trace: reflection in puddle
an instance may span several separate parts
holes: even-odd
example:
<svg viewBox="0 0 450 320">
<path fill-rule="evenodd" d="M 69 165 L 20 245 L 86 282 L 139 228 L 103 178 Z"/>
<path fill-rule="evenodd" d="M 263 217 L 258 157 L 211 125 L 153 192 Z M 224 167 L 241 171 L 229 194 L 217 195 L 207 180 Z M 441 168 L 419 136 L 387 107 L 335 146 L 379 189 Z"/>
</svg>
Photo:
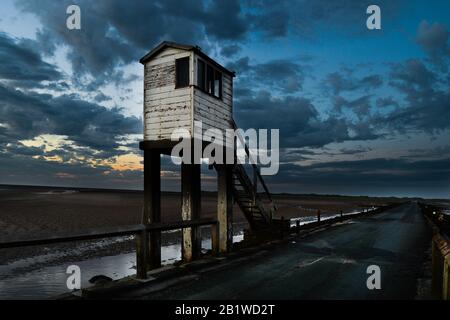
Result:
<svg viewBox="0 0 450 320">
<path fill-rule="evenodd" d="M 37 262 L 32 258 L 19 260 L 6 265 L 0 265 L 0 300 L 15 299 L 47 299 L 68 291 L 66 285 L 67 277 L 66 270 L 69 265 L 76 265 L 80 267 L 81 271 L 81 280 L 83 289 L 90 286 L 89 279 L 97 275 L 104 275 L 116 280 L 136 273 L 135 266 L 136 261 L 135 252 L 91 259 L 52 267 L 44 267 L 38 270 L 17 275 L 17 268 Z M 181 244 L 162 246 L 161 256 L 163 265 L 172 264 L 181 259 Z M 202 242 L 202 248 L 206 250 L 211 249 L 211 239 L 204 239 Z M 234 242 L 238 242 L 243 240 L 243 234 L 234 236 Z M 39 259 L 49 258 L 51 255 L 45 255 L 36 258 Z"/>
<path fill-rule="evenodd" d="M 296 221 L 300 221 L 300 226 L 311 223 L 316 222 L 317 222 L 317 216 L 305 216 L 301 217 L 295 218 L 290 219 L 291 224 L 291 228 L 296 226 Z M 328 220 L 340 217 L 340 214 L 324 214 L 320 217 L 322 221 Z M 361 211 L 355 210 L 351 212 L 343 213 L 343 216 L 349 216 L 363 213 L 365 211 Z M 377 208 L 375 207 L 371 207 L 373 208 L 366 209 L 365 213 L 366 212 L 371 212 L 376 210 Z"/>
</svg>

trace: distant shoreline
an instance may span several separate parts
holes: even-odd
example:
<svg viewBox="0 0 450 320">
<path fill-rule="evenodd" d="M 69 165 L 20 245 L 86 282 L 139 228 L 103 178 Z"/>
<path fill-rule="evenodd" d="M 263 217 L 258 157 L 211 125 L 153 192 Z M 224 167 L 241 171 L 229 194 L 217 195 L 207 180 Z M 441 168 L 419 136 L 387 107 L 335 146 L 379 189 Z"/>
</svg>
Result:
<svg viewBox="0 0 450 320">
<path fill-rule="evenodd" d="M 144 191 L 141 189 L 125 189 L 103 188 L 82 187 L 62 186 L 29 185 L 0 184 L 0 188 L 17 189 L 26 189 L 37 190 L 41 189 L 64 190 L 68 189 L 83 192 L 110 192 L 127 193 L 138 194 Z M 323 194 L 313 193 L 309 194 L 299 193 L 271 193 L 275 196 L 292 197 L 311 197 L 334 198 L 356 198 L 367 199 L 371 198 L 376 199 L 410 200 L 419 200 L 442 201 L 450 201 L 450 198 L 433 198 L 411 197 L 383 196 L 352 195 L 332 194 Z M 174 191 L 162 191 L 163 194 L 180 194 L 180 192 Z M 215 191 L 201 191 L 205 194 L 215 194 Z"/>
</svg>

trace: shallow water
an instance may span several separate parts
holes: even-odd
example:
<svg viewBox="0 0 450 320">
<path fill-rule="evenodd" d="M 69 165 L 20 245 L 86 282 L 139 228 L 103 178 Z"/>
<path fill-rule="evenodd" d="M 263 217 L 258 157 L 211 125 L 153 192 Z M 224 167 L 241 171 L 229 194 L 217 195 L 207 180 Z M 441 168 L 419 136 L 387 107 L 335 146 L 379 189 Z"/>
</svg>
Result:
<svg viewBox="0 0 450 320">
<path fill-rule="evenodd" d="M 76 265 L 80 267 L 81 271 L 81 284 L 83 289 L 92 286 L 88 281 L 93 277 L 97 275 L 104 275 L 116 280 L 136 273 L 136 259 L 135 252 L 126 253 L 74 262 L 63 264 L 56 266 L 45 266 L 39 269 L 27 272 L 20 272 L 20 269 L 25 268 L 30 265 L 51 260 L 58 257 L 70 255 L 66 252 L 54 252 L 26 259 L 14 261 L 5 265 L 0 265 L 0 299 L 4 300 L 13 299 L 49 299 L 58 295 L 68 292 L 66 284 L 67 278 L 66 270 L 71 265 Z M 172 264 L 181 259 L 181 244 L 171 244 L 162 247 L 162 264 L 167 265 Z M 291 226 L 296 226 L 296 220 L 300 220 L 300 225 L 315 222 L 317 217 L 313 216 L 291 219 Z M 211 240 L 205 237 L 202 241 L 202 249 L 207 250 L 211 249 Z M 89 247 L 108 245 L 110 240 L 100 240 L 93 244 L 89 244 Z M 234 242 L 238 242 L 243 240 L 243 232 L 234 236 Z M 340 216 L 339 214 L 322 216 L 322 220 L 327 220 Z M 361 213 L 358 211 L 344 213 L 345 216 Z M 127 241 L 127 237 L 115 239 L 114 241 Z M 79 247 L 76 251 L 81 252 L 87 248 Z"/>
<path fill-rule="evenodd" d="M 302 217 L 290 219 L 291 223 L 291 227 L 295 227 L 296 225 L 296 221 L 300 221 L 300 226 L 307 224 L 312 223 L 317 221 L 317 216 L 306 216 Z M 339 215 L 341 214 L 325 214 L 321 216 L 321 220 L 323 221 L 333 219 L 341 216 Z M 356 210 L 351 212 L 343 213 L 343 216 L 349 216 L 362 213 L 362 211 L 361 211 Z M 378 209 L 374 207 L 367 210 L 370 212 L 375 210 Z"/>
<path fill-rule="evenodd" d="M 0 300 L 25 299 L 48 299 L 69 291 L 66 285 L 67 277 L 66 270 L 71 265 L 76 265 L 80 267 L 81 271 L 81 284 L 83 289 L 92 286 L 88 281 L 93 277 L 97 275 L 104 275 L 116 280 L 136 273 L 136 259 L 135 252 L 127 253 L 90 259 L 56 266 L 46 267 L 32 271 L 18 274 L 17 270 L 33 263 L 37 260 L 44 260 L 58 254 L 44 255 L 27 259 L 18 260 L 8 264 L 0 266 Z M 163 265 L 169 265 L 181 259 L 181 244 L 162 246 L 162 261 Z M 211 248 L 211 239 L 203 239 L 201 248 L 207 250 Z M 235 235 L 234 242 L 242 241 L 243 235 Z"/>
</svg>

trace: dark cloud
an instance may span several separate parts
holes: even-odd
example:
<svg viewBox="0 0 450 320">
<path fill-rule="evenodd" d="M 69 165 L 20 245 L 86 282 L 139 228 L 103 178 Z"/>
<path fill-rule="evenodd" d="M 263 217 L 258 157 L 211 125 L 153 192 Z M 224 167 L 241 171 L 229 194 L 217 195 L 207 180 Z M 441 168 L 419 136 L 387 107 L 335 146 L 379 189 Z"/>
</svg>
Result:
<svg viewBox="0 0 450 320">
<path fill-rule="evenodd" d="M 15 39 L 0 31 L 0 62 L 0 79 L 7 80 L 13 80 L 18 84 L 23 83 L 25 87 L 37 85 L 39 82 L 46 81 L 55 81 L 62 79 L 63 77 L 59 70 L 54 66 L 43 61 L 39 52 L 35 41 L 24 39 Z"/>
<path fill-rule="evenodd" d="M 372 127 L 367 123 L 355 125 L 344 119 L 337 118 L 331 116 L 325 119 L 322 118 L 316 108 L 310 100 L 305 98 L 288 96 L 282 98 L 278 98 L 265 91 L 260 91 L 254 96 L 246 97 L 236 101 L 236 116 L 239 126 L 246 128 L 280 129 L 281 148 L 317 147 L 321 147 L 329 143 L 351 140 L 366 140 L 379 137 L 372 132 Z"/>
<path fill-rule="evenodd" d="M 387 96 L 389 97 L 381 97 L 376 99 L 376 106 L 379 108 L 390 107 L 390 106 L 394 107 L 398 107 L 400 106 L 398 101 L 397 101 L 391 96 Z"/>
<path fill-rule="evenodd" d="M 450 58 L 450 47 L 448 43 L 448 40 L 450 33 L 445 25 L 437 23 L 431 24 L 426 21 L 422 21 L 418 28 L 416 39 L 417 42 L 429 56 L 432 62 L 438 65 L 443 68 L 447 68 L 445 61 L 446 59 Z"/>
<path fill-rule="evenodd" d="M 263 36 L 270 38 L 274 38 L 286 36 L 288 32 L 290 21 L 290 11 L 286 9 L 281 2 L 274 8 L 272 7 L 267 11 L 264 11 L 264 14 L 256 15 L 249 15 L 248 17 L 253 23 L 253 29 L 258 32 L 262 32 Z M 263 8 L 266 10 L 267 8 Z"/>
<path fill-rule="evenodd" d="M 317 0 L 313 1 L 303 0 L 296 1 L 284 0 L 278 0 L 274 6 L 270 1 L 264 0 L 245 0 L 246 7 L 251 8 L 252 13 L 247 16 L 253 29 L 257 32 L 262 32 L 263 36 L 269 39 L 292 34 L 302 37 L 304 39 L 313 39 L 322 30 L 326 28 L 327 32 L 342 33 L 353 36 L 367 35 L 366 20 L 367 19 L 366 10 L 368 6 L 373 4 L 373 1 L 367 0 L 343 0 L 339 1 L 331 0 Z M 400 10 L 405 2 L 404 0 L 391 1 L 387 0 L 379 0 L 376 4 L 382 8 L 383 12 L 383 23 L 387 24 L 394 20 Z"/>
<path fill-rule="evenodd" d="M 297 39 L 313 38 L 326 29 L 327 34 L 367 35 L 365 10 L 371 1 L 334 1 L 330 0 L 273 2 L 253 0 L 182 1 L 178 0 L 154 1 L 141 0 L 77 1 L 82 10 L 82 31 L 70 31 L 65 27 L 66 7 L 74 1 L 32 0 L 17 0 L 20 8 L 37 16 L 43 25 L 33 40 L 15 39 L 0 33 L 0 59 L 9 63 L 0 65 L 0 78 L 8 82 L 0 84 L 0 175 L 3 181 L 32 181 L 42 184 L 56 184 L 63 177 L 73 177 L 70 183 L 74 185 L 111 185 L 112 181 L 119 181 L 121 186 L 140 186 L 141 172 L 119 173 L 99 162 L 96 168 L 83 162 L 69 163 L 77 154 L 101 160 L 130 152 L 118 149 L 120 135 L 142 133 L 141 119 L 124 116 L 120 109 L 108 109 L 95 104 L 110 100 L 97 88 L 105 83 L 117 85 L 137 80 L 136 76 L 126 76 L 122 67 L 137 60 L 160 41 L 167 40 L 200 45 L 207 52 L 220 53 L 223 57 L 236 59 L 247 40 L 266 41 L 292 35 Z M 280 175 L 269 179 L 280 189 L 290 187 L 292 192 L 325 191 L 324 186 L 329 186 L 331 192 L 361 192 L 361 184 L 387 191 L 395 181 L 402 189 L 417 186 L 445 186 L 444 180 L 448 180 L 448 159 L 427 162 L 414 159 L 381 159 L 346 162 L 316 163 L 310 166 L 300 166 L 289 163 L 317 158 L 319 154 L 359 156 L 370 150 L 360 147 L 330 151 L 323 147 L 330 143 L 378 139 L 384 137 L 380 132 L 391 134 L 417 132 L 437 133 L 450 128 L 450 95 L 448 87 L 449 76 L 442 67 L 448 57 L 448 31 L 443 25 L 424 23 L 418 29 L 417 42 L 427 54 L 429 61 L 414 59 L 390 65 L 389 79 L 368 71 L 363 76 L 360 69 L 342 69 L 329 75 L 325 81 L 329 90 L 324 89 L 313 99 L 301 92 L 310 73 L 305 59 L 279 59 L 257 63 L 245 57 L 230 63 L 228 67 L 238 72 L 235 89 L 235 113 L 238 124 L 245 128 L 279 128 L 281 132 L 281 145 L 283 149 Z M 74 73 L 72 83 L 93 96 L 96 103 L 84 102 L 79 96 L 64 94 L 58 97 L 27 90 L 38 88 L 63 92 L 68 89 L 68 80 L 53 66 L 45 62 L 40 54 L 51 57 L 59 46 L 65 46 Z M 42 134 L 64 135 L 76 145 L 65 145 L 63 150 L 46 151 L 41 148 L 23 146 L 17 141 L 32 138 Z M 382 1 L 378 3 L 383 9 L 383 24 L 388 25 L 403 1 Z M 388 95 L 376 97 L 372 91 L 388 84 Z M 332 114 L 325 114 L 322 102 L 335 107 Z M 45 161 L 44 156 L 61 158 L 63 163 Z M 319 151 L 297 150 L 305 147 L 324 148 Z M 439 66 L 442 73 L 430 67 L 430 61 Z M 379 113 L 373 112 L 375 107 L 386 108 Z M 350 120 L 349 111 L 357 115 Z M 137 146 L 129 144 L 135 153 Z M 169 165 L 169 170 L 178 170 Z"/>
<path fill-rule="evenodd" d="M 392 65 L 391 70 L 391 85 L 392 85 L 407 93 L 411 93 L 412 91 L 416 91 L 422 93 L 432 93 L 434 84 L 437 79 L 435 74 L 430 70 L 427 67 L 423 62 L 417 59 L 410 59 L 403 63 L 397 63 Z"/>
<path fill-rule="evenodd" d="M 221 47 L 223 41 L 244 42 L 252 31 L 263 32 L 262 37 L 268 40 L 287 35 L 291 31 L 297 34 L 311 34 L 311 29 L 320 29 L 325 21 L 328 25 L 341 24 L 340 28 L 366 18 L 365 11 L 369 3 L 365 1 L 338 1 L 324 0 L 311 2 L 301 1 L 294 3 L 287 1 L 279 1 L 275 7 L 268 1 L 214 0 L 210 1 L 172 0 L 162 0 L 150 1 L 144 0 L 124 1 L 120 0 L 98 1 L 78 0 L 77 4 L 82 8 L 82 30 L 72 31 L 66 28 L 66 9 L 74 1 L 66 0 L 59 1 L 47 0 L 17 0 L 18 7 L 37 16 L 44 26 L 36 35 L 42 51 L 51 55 L 59 44 L 66 45 L 69 49 L 68 56 L 77 77 L 87 74 L 95 75 L 97 82 L 121 76 L 116 71 L 120 66 L 136 61 L 147 51 L 163 40 L 169 40 L 200 45 L 208 52 L 213 42 Z M 386 19 L 398 5 L 388 1 L 381 1 L 386 13 Z M 224 49 L 224 54 L 232 55 L 236 49 L 229 46 Z"/>
<path fill-rule="evenodd" d="M 434 160 L 389 159 L 379 158 L 377 159 L 329 162 L 325 163 L 315 163 L 310 165 L 286 164 L 281 164 L 279 174 L 275 176 L 266 177 L 267 182 L 274 188 L 288 192 L 312 193 L 316 192 L 321 193 L 365 195 L 389 195 L 393 194 L 411 196 L 419 195 L 426 196 L 436 196 L 447 197 L 448 185 L 450 178 L 450 158 Z"/>
<path fill-rule="evenodd" d="M 415 59 L 411 59 L 404 62 L 391 65 L 390 82 L 391 86 L 399 90 L 404 95 L 404 100 L 390 113 L 383 115 L 378 115 L 372 119 L 372 123 L 377 126 L 387 128 L 395 132 L 406 133 L 410 131 L 417 132 L 425 132 L 431 134 L 436 134 L 450 128 L 450 94 L 448 85 L 445 81 L 441 83 L 441 76 L 428 68 L 422 61 Z"/>
<path fill-rule="evenodd" d="M 355 148 L 350 148 L 352 149 L 347 148 L 343 148 L 339 149 L 339 153 L 336 153 L 336 155 L 355 155 L 365 153 L 371 151 L 372 151 L 372 149 L 368 147 L 358 146 Z"/>
<path fill-rule="evenodd" d="M 236 55 L 241 51 L 241 47 L 239 45 L 233 44 L 234 45 L 229 45 L 222 47 L 221 52 L 220 50 L 221 55 L 225 57 L 230 58 Z"/>
<path fill-rule="evenodd" d="M 352 70 L 344 73 L 340 72 L 334 72 L 328 75 L 326 79 L 326 83 L 330 86 L 331 89 L 334 94 L 338 94 L 345 91 L 349 91 L 362 90 L 367 91 L 376 88 L 380 87 L 383 83 L 382 77 L 379 75 L 369 75 L 358 78 L 354 77 L 352 74 L 354 70 Z"/>
<path fill-rule="evenodd" d="M 20 184 L 74 187 L 115 188 L 141 189 L 143 180 L 141 171 L 113 171 L 110 167 L 98 165 L 94 167 L 85 163 L 71 163 L 67 162 L 63 163 L 46 161 L 42 158 L 32 158 L 28 155 L 13 152 L 0 154 L 0 171 L 1 183 L 8 184 Z"/>
<path fill-rule="evenodd" d="M 242 39 L 250 27 L 242 13 L 240 2 L 239 0 L 217 0 L 215 1 L 211 1 L 206 10 L 204 21 L 206 28 L 206 34 L 211 35 L 219 39 L 233 40 Z"/>
<path fill-rule="evenodd" d="M 280 89 L 286 93 L 293 93 L 302 89 L 302 84 L 304 80 L 304 70 L 302 66 L 289 60 L 273 60 L 266 63 L 259 64 L 254 67 L 255 80 L 257 81 Z"/>
<path fill-rule="evenodd" d="M 122 115 L 118 109 L 107 109 L 98 105 L 83 101 L 74 95 L 65 95 L 55 98 L 48 94 L 26 93 L 0 85 L 0 119 L 5 119 L 7 127 L 0 135 L 0 143 L 15 143 L 19 140 L 30 139 L 42 134 L 50 134 L 67 136 L 71 140 L 80 145 L 102 150 L 112 150 L 118 146 L 117 139 L 120 135 L 142 133 L 142 125 L 139 119 Z"/>
<path fill-rule="evenodd" d="M 370 115 L 370 111 L 372 107 L 371 100 L 371 95 L 366 95 L 355 99 L 346 99 L 341 96 L 336 96 L 332 99 L 334 99 L 334 108 L 337 113 L 342 113 L 346 107 L 355 114 L 361 119 L 366 117 Z"/>
<path fill-rule="evenodd" d="M 302 89 L 306 74 L 309 69 L 309 67 L 292 61 L 288 59 L 283 59 L 271 60 L 263 63 L 255 64 L 250 64 L 250 60 L 249 57 L 243 57 L 229 64 L 228 63 L 228 68 L 237 72 L 238 78 L 236 83 L 240 86 L 257 88 L 266 87 L 266 88 L 270 87 L 271 90 L 277 90 L 285 94 L 289 94 L 297 92 Z"/>
<path fill-rule="evenodd" d="M 438 159 L 444 157 L 442 156 L 450 157 L 450 145 L 442 145 L 444 146 L 440 146 L 430 149 L 419 148 L 417 149 L 411 149 L 407 150 L 412 154 L 408 156 L 405 156 L 406 159 L 410 159 L 412 158 L 416 159 L 421 158 L 436 158 Z"/>
<path fill-rule="evenodd" d="M 56 2 L 52 0 L 43 0 L 39 2 L 28 0 L 18 0 L 17 4 L 23 10 L 34 14 L 42 21 L 43 29 L 38 32 L 38 38 L 45 53 L 50 54 L 55 50 L 55 44 L 65 44 L 69 49 L 68 57 L 77 78 L 88 73 L 96 76 L 97 83 L 113 78 L 120 79 L 121 74 L 117 73 L 117 68 L 126 64 L 137 61 L 147 51 L 163 40 L 168 40 L 203 45 L 208 49 L 209 45 L 207 39 L 224 40 L 238 40 L 244 37 L 249 26 L 242 14 L 239 0 L 216 0 L 205 3 L 201 1 L 157 1 L 137 0 L 125 2 L 120 0 L 96 1 L 81 0 L 76 3 L 81 7 L 82 19 L 82 29 L 74 31 L 66 29 L 66 8 L 74 2 L 66 0 Z"/>
<path fill-rule="evenodd" d="M 105 94 L 101 92 L 97 94 L 94 98 L 95 101 L 99 103 L 107 101 L 110 101 L 111 99 L 111 97 L 105 95 Z"/>
</svg>

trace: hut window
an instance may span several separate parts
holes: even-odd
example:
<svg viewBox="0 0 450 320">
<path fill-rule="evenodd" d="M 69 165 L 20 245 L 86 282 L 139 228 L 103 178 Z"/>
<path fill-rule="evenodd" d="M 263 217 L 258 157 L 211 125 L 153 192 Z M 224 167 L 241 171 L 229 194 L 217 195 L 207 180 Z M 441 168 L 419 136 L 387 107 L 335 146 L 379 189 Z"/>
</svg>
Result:
<svg viewBox="0 0 450 320">
<path fill-rule="evenodd" d="M 211 65 L 206 63 L 202 60 L 198 59 L 197 68 L 197 86 L 203 91 L 208 94 L 218 98 L 222 98 L 222 82 L 223 77 L 222 72 L 218 71 L 216 68 Z"/>
<path fill-rule="evenodd" d="M 214 89 L 214 69 L 209 64 L 207 67 L 206 81 L 207 83 L 207 93 L 213 95 L 215 90 Z"/>
<path fill-rule="evenodd" d="M 222 94 L 222 73 L 216 70 L 214 74 L 214 96 L 218 97 L 216 98 L 221 98 Z"/>
<path fill-rule="evenodd" d="M 205 62 L 201 60 L 198 60 L 197 73 L 197 84 L 199 88 L 205 91 L 206 91 L 206 76 L 205 78 L 206 67 Z"/>
<path fill-rule="evenodd" d="M 189 56 L 185 58 L 177 59 L 176 62 L 176 88 L 181 88 L 189 86 L 189 60 L 190 62 Z"/>
</svg>

